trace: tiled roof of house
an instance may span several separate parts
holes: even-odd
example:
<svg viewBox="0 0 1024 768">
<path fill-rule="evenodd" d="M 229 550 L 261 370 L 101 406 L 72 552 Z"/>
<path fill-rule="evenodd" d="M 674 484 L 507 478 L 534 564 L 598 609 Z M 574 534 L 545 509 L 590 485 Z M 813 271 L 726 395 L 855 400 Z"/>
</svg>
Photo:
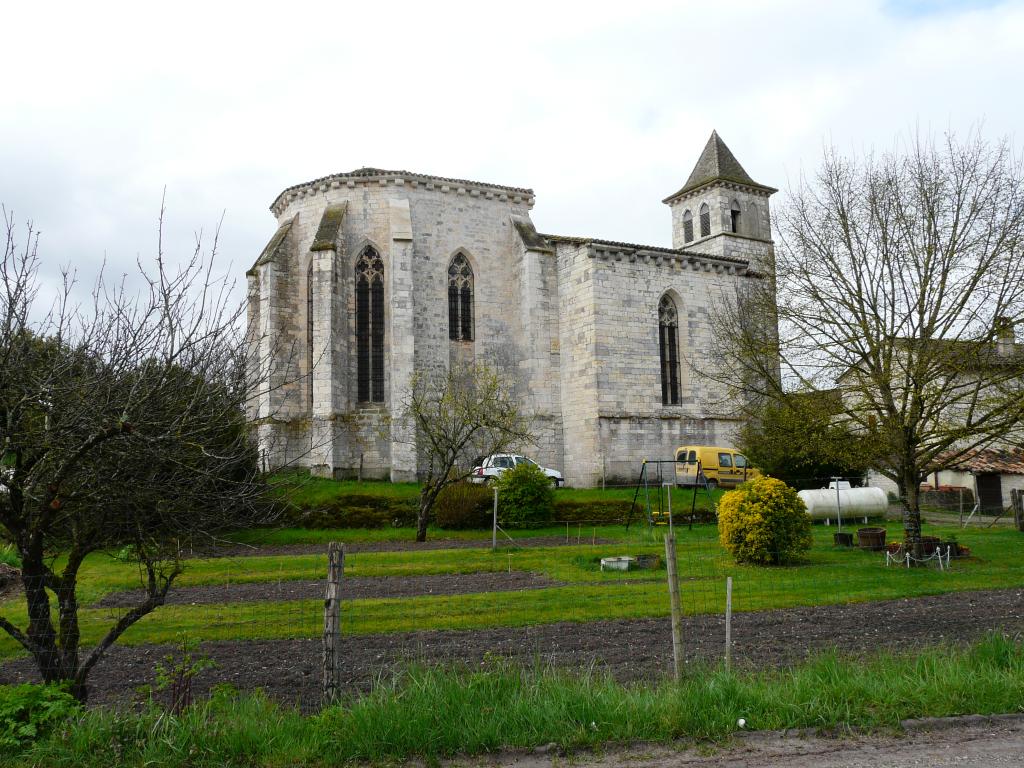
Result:
<svg viewBox="0 0 1024 768">
<path fill-rule="evenodd" d="M 996 473 L 1001 474 L 1024 474 L 1024 449 L 1018 448 L 1008 449 L 982 449 L 971 452 L 952 462 L 948 468 L 963 471 L 968 471 L 978 474 Z"/>
</svg>

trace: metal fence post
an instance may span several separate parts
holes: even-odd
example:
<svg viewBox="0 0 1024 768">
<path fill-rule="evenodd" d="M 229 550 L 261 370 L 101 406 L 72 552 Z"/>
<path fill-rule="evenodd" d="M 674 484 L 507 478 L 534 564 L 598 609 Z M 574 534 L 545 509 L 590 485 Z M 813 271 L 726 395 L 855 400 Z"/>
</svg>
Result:
<svg viewBox="0 0 1024 768">
<path fill-rule="evenodd" d="M 674 678 L 676 682 L 681 681 L 682 673 L 681 605 L 677 572 L 675 541 L 674 533 L 668 532 L 665 537 L 666 564 L 671 610 L 671 624 L 674 668 Z"/>
<path fill-rule="evenodd" d="M 496 550 L 497 543 L 498 515 L 498 489 L 496 486 L 493 491 L 493 514 L 492 537 L 492 550 Z"/>
<path fill-rule="evenodd" d="M 733 584 L 731 575 L 726 580 L 726 600 L 725 623 L 725 669 L 729 671 L 731 663 L 731 630 L 732 608 L 732 590 Z"/>
<path fill-rule="evenodd" d="M 341 689 L 341 665 L 340 630 L 341 586 L 344 569 L 344 544 L 337 542 L 330 542 L 328 546 L 328 568 L 326 592 L 324 608 L 323 651 L 323 670 L 322 689 L 324 705 L 329 705 L 337 699 Z"/>
</svg>

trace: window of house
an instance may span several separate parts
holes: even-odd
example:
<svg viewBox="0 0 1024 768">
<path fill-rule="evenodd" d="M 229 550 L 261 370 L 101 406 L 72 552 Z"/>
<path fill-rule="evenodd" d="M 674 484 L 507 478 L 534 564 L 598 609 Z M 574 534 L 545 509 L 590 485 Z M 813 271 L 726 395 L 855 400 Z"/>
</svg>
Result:
<svg viewBox="0 0 1024 768">
<path fill-rule="evenodd" d="M 719 466 L 725 468 L 730 468 L 733 466 L 732 462 L 732 458 L 730 454 L 726 453 L 719 453 Z"/>
<path fill-rule="evenodd" d="M 473 309 L 473 286 L 474 278 L 472 269 L 465 255 L 460 253 L 453 257 L 448 270 L 449 335 L 450 339 L 456 341 L 472 341 L 474 336 Z"/>
<path fill-rule="evenodd" d="M 684 242 L 688 243 L 692 241 L 694 236 L 693 233 L 693 218 L 692 213 L 688 208 L 683 215 L 683 222 Z"/>
<path fill-rule="evenodd" d="M 357 399 L 361 402 L 384 402 L 384 266 L 380 255 L 372 248 L 366 248 L 357 260 L 355 270 L 357 372 Z"/>
<path fill-rule="evenodd" d="M 731 233 L 739 233 L 740 229 L 740 222 L 741 210 L 737 200 L 732 200 L 730 211 L 731 219 Z"/>
<path fill-rule="evenodd" d="M 671 297 L 666 294 L 659 303 L 659 348 L 661 371 L 662 405 L 677 405 L 680 401 L 678 347 L 678 315 L 676 307 Z"/>
<path fill-rule="evenodd" d="M 700 237 L 706 237 L 710 235 L 710 210 L 708 205 L 705 203 L 701 205 L 699 210 L 700 222 Z"/>
</svg>

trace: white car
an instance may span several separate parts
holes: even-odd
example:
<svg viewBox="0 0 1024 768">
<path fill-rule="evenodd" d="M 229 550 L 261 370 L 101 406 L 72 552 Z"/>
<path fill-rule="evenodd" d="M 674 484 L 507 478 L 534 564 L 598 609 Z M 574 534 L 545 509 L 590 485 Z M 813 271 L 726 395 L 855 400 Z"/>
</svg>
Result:
<svg viewBox="0 0 1024 768">
<path fill-rule="evenodd" d="M 527 457 L 514 454 L 497 454 L 486 457 L 479 457 L 474 463 L 474 469 L 469 481 L 476 483 L 487 483 L 496 479 L 505 471 L 520 463 L 529 463 L 540 468 L 543 473 L 551 479 L 555 487 L 560 487 L 564 482 L 562 473 L 557 470 L 541 466 Z"/>
</svg>

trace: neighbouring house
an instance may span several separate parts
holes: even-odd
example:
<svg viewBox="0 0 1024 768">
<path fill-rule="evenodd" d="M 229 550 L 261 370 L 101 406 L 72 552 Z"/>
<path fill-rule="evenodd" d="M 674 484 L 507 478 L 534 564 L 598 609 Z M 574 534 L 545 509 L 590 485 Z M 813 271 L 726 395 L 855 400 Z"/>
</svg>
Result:
<svg viewBox="0 0 1024 768">
<path fill-rule="evenodd" d="M 970 492 L 966 496 L 966 511 L 970 511 L 977 499 L 981 513 L 992 513 L 1010 508 L 1012 491 L 1016 489 L 1024 490 L 1024 447 L 999 448 L 975 450 L 950 461 L 948 465 L 929 474 L 927 485 L 930 490 L 944 491 L 942 505 L 952 508 L 956 502 L 956 489 L 963 488 Z M 873 472 L 869 483 L 895 492 L 895 485 Z"/>
<path fill-rule="evenodd" d="M 286 188 L 270 206 L 279 226 L 247 275 L 252 357 L 271 367 L 270 384 L 255 395 L 249 412 L 267 468 L 298 464 L 321 476 L 363 475 L 415 480 L 419 466 L 414 442 L 390 416 L 400 407 L 416 370 L 442 370 L 476 360 L 493 366 L 513 385 L 522 409 L 537 426 L 536 444 L 519 447 L 542 464 L 561 469 L 568 484 L 587 487 L 604 479 L 635 477 L 644 458 L 672 458 L 676 446 L 732 444 L 738 411 L 720 386 L 690 370 L 688 359 L 714 359 L 716 339 L 711 312 L 724 292 L 734 294 L 747 281 L 765 279 L 774 262 L 769 197 L 777 190 L 754 181 L 714 132 L 685 183 L 662 201 L 671 209 L 672 247 L 632 244 L 595 238 L 538 234 L 529 215 L 536 199 L 531 189 L 367 167 Z"/>
<path fill-rule="evenodd" d="M 925 424 L 943 439 L 951 434 L 958 437 L 946 449 L 937 453 L 922 489 L 926 491 L 949 491 L 932 495 L 947 507 L 958 488 L 970 490 L 968 510 L 978 501 L 981 511 L 988 513 L 1005 510 L 1011 506 L 1011 494 L 1014 489 L 1024 489 L 1024 421 L 1019 415 L 1020 398 L 1024 398 L 1024 345 L 1016 341 L 1013 324 L 996 317 L 993 342 L 959 340 L 955 341 L 934 340 L 929 343 L 943 350 L 944 354 L 937 357 L 937 368 L 945 370 L 936 374 L 937 386 L 951 387 L 960 397 L 948 398 L 943 408 L 935 408 L 934 422 Z M 977 412 L 985 413 L 984 404 L 987 399 L 992 403 L 1016 403 L 1014 420 L 998 436 L 986 441 L 977 438 L 982 432 L 973 433 L 962 426 Z M 896 483 L 874 470 L 868 474 L 868 483 L 894 494 L 898 492 Z M 900 338 L 897 344 L 908 345 L 913 343 Z"/>
</svg>

